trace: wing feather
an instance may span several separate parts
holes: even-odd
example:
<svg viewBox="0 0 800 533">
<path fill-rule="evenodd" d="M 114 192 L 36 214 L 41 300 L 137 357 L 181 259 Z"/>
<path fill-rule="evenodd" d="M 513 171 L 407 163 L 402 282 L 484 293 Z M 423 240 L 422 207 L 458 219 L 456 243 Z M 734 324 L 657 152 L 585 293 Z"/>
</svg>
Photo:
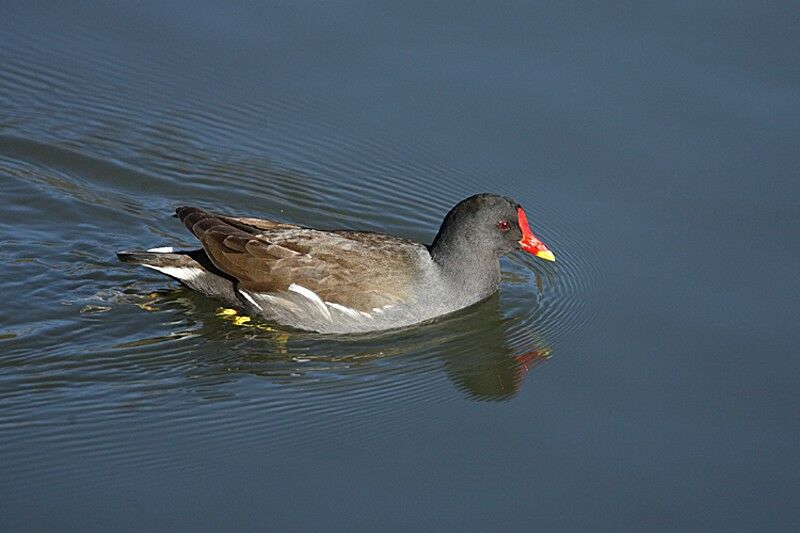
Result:
<svg viewBox="0 0 800 533">
<path fill-rule="evenodd" d="M 274 294 L 286 292 L 294 284 L 314 292 L 323 301 L 365 312 L 402 301 L 407 297 L 420 257 L 428 253 L 422 245 L 380 233 L 344 231 L 321 231 L 265 219 L 216 215 L 194 207 L 177 208 L 177 216 L 200 241 L 209 258 L 218 269 L 238 280 L 240 287 L 252 293 Z"/>
</svg>

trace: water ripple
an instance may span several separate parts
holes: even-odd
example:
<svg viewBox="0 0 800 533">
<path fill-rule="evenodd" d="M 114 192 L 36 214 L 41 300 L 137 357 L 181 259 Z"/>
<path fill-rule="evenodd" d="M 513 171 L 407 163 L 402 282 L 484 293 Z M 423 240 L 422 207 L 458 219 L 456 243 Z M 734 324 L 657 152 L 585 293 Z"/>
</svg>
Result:
<svg viewBox="0 0 800 533">
<path fill-rule="evenodd" d="M 118 446 L 120 435 L 110 429 L 130 424 L 133 441 L 138 427 L 155 431 L 179 421 L 187 437 L 214 436 L 220 443 L 254 443 L 268 435 L 272 445 L 325 434 L 332 425 L 393 424 L 388 413 L 458 399 L 505 401 L 515 396 L 533 368 L 558 352 L 559 342 L 589 319 L 586 304 L 595 275 L 594 258 L 580 238 L 587 232 L 570 224 L 570 213 L 532 202 L 535 191 L 512 191 L 528 212 L 535 232 L 555 251 L 559 261 L 550 265 L 519 253 L 505 260 L 501 295 L 445 319 L 407 330 L 354 337 L 334 337 L 284 330 L 270 323 L 241 327 L 215 314 L 217 304 L 156 275 L 119 264 L 112 253 L 117 249 L 193 243 L 171 214 L 174 205 L 189 202 L 226 212 L 263 216 L 322 227 L 348 227 L 390 232 L 429 242 L 448 208 L 467 195 L 486 190 L 509 194 L 477 170 L 453 167 L 436 147 L 385 136 L 366 139 L 343 135 L 337 125 L 318 117 L 319 105 L 299 100 L 210 104 L 190 98 L 170 102 L 160 99 L 159 90 L 181 86 L 168 70 L 157 65 L 119 65 L 98 54 L 72 57 L 69 62 L 39 62 L 43 44 L 33 36 L 25 53 L 18 49 L 0 74 L 0 182 L 8 208 L 0 212 L 0 251 L 7 275 L 0 285 L 4 296 L 28 305 L 0 323 L 0 430 L 5 436 L 0 452 L 17 454 L 17 466 L 31 463 L 22 441 L 29 439 L 81 453 L 166 468 L 165 459 L 147 446 Z M 131 72 L 143 75 L 139 87 L 124 88 Z M 150 84 L 155 71 L 159 85 Z"/>
</svg>

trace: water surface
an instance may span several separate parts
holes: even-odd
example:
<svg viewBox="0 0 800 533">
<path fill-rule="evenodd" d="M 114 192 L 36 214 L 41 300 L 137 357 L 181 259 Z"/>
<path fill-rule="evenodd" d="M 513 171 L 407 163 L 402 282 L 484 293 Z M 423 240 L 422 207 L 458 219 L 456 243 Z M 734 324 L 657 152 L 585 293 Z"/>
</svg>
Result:
<svg viewBox="0 0 800 533">
<path fill-rule="evenodd" d="M 390 523 L 397 529 L 794 529 L 798 479 L 797 261 L 799 78 L 788 51 L 798 47 L 795 10 L 718 4 L 610 7 L 471 4 L 169 4 L 10 4 L 0 22 L 0 322 L 0 522 L 3 530 L 375 529 Z M 516 255 L 504 260 L 501 293 L 448 319 L 397 332 L 343 338 L 304 333 L 261 322 L 238 325 L 218 312 L 219 305 L 147 270 L 118 263 L 113 251 L 161 245 L 192 246 L 194 240 L 171 215 L 182 204 L 321 227 L 375 229 L 429 242 L 452 204 L 482 190 L 511 195 L 526 207 L 533 229 L 557 254 L 555 265 Z"/>
</svg>

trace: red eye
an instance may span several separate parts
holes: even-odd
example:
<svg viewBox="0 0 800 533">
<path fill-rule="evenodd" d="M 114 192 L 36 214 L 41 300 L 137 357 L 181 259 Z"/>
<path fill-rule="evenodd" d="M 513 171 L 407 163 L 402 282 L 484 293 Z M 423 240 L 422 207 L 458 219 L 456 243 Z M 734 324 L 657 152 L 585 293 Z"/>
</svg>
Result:
<svg viewBox="0 0 800 533">
<path fill-rule="evenodd" d="M 510 229 L 510 225 L 509 221 L 503 220 L 498 223 L 498 228 L 502 231 L 504 232 L 509 230 Z"/>
</svg>

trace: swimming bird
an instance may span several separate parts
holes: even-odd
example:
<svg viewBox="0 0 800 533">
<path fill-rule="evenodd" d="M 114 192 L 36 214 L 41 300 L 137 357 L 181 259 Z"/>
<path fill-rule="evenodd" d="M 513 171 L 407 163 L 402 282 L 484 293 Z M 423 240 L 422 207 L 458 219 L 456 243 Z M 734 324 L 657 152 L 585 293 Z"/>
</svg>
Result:
<svg viewBox="0 0 800 533">
<path fill-rule="evenodd" d="M 461 201 L 447 213 L 432 244 L 426 245 L 385 233 L 347 230 L 320 230 L 268 219 L 220 215 L 195 207 L 178 207 L 175 214 L 201 243 L 202 249 L 179 251 L 167 246 L 143 251 L 122 251 L 117 253 L 120 260 L 156 270 L 207 296 L 215 298 L 228 305 L 286 326 L 324 333 L 357 333 L 405 327 L 457 311 L 483 300 L 497 291 L 500 283 L 500 256 L 520 249 L 545 260 L 555 261 L 554 254 L 531 232 L 524 209 L 512 198 L 491 194 L 479 194 Z"/>
</svg>

